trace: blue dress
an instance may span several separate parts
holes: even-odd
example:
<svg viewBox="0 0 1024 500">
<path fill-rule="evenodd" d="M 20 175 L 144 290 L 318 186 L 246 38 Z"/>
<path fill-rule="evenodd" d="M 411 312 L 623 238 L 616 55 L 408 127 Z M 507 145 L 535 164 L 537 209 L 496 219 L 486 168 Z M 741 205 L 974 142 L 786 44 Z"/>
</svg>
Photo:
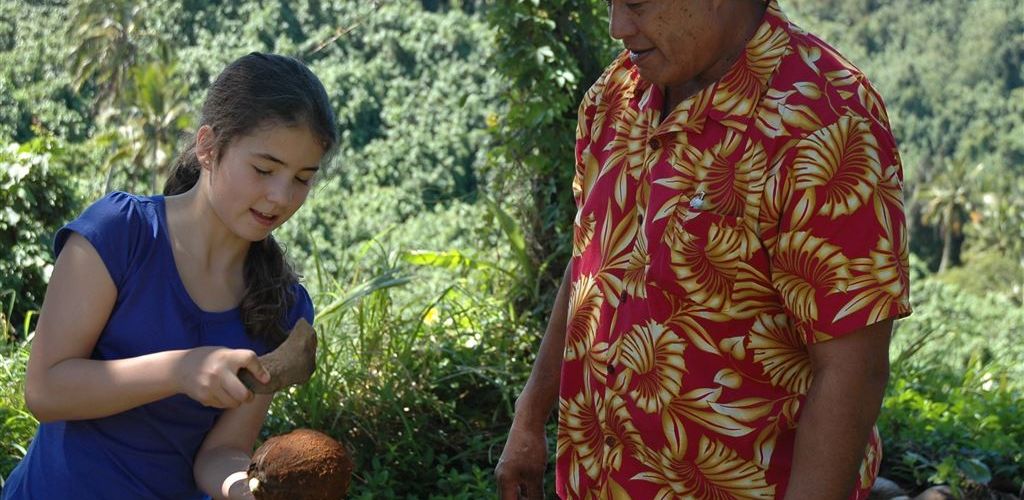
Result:
<svg viewBox="0 0 1024 500">
<path fill-rule="evenodd" d="M 108 417 L 86 420 L 53 422 L 40 425 L 25 457 L 6 480 L 1 499 L 110 499 L 141 498 L 191 499 L 207 497 L 195 484 L 192 468 L 197 450 L 223 410 L 206 407 L 182 393 Z M 54 250 L 58 255 L 71 232 L 82 234 L 97 250 L 118 290 L 115 306 L 90 358 L 100 361 L 134 357 L 156 352 L 210 346 L 250 349 L 261 355 L 268 352 L 268 345 L 246 335 L 238 309 L 221 312 L 204 312 L 191 300 L 177 271 L 168 237 L 164 197 L 143 197 L 114 192 L 93 204 L 81 216 L 57 232 Z M 301 316 L 312 323 L 313 305 L 304 288 L 296 284 L 296 303 L 288 313 L 287 326 L 291 327 Z"/>
</svg>

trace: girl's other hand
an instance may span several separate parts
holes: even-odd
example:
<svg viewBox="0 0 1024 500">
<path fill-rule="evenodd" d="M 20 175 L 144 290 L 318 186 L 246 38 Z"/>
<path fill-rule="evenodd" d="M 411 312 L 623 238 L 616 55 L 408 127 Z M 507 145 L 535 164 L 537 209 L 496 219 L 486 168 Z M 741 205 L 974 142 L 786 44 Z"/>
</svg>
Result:
<svg viewBox="0 0 1024 500">
<path fill-rule="evenodd" d="M 178 386 L 180 392 L 207 406 L 225 409 L 235 408 L 252 400 L 254 394 L 246 388 L 237 375 L 240 369 L 246 369 L 264 383 L 269 382 L 270 376 L 259 361 L 256 353 L 250 350 L 218 347 L 201 347 L 186 351 L 178 375 Z"/>
</svg>

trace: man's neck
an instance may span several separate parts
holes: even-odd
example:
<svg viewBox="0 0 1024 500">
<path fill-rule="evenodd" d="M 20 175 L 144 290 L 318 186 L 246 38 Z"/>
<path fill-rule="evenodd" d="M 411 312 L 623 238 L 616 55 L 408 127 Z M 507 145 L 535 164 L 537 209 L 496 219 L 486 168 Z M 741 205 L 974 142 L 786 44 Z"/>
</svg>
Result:
<svg viewBox="0 0 1024 500">
<path fill-rule="evenodd" d="M 766 5 L 760 1 L 754 2 L 744 0 L 735 3 L 739 4 L 735 10 L 734 22 L 729 26 L 722 28 L 728 33 L 735 33 L 733 39 L 726 43 L 721 57 L 690 81 L 680 85 L 666 87 L 662 113 L 662 118 L 666 117 L 678 104 L 716 82 L 723 77 L 744 54 L 747 45 L 756 32 L 762 21 L 766 10 Z"/>
</svg>

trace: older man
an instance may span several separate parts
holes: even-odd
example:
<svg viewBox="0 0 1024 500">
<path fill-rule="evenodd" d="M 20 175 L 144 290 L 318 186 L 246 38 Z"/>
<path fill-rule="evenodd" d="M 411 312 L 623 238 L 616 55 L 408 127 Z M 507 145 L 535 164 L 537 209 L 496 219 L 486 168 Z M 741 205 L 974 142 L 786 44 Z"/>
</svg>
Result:
<svg viewBox="0 0 1024 500">
<path fill-rule="evenodd" d="M 876 476 L 882 449 L 874 427 L 888 374 L 887 352 L 892 320 L 908 314 L 908 250 L 901 194 L 902 168 L 881 99 L 861 73 L 828 45 L 789 22 L 774 0 L 612 0 L 610 31 L 626 47 L 585 96 L 579 112 L 576 152 L 574 247 L 531 378 L 517 401 L 515 418 L 496 472 L 502 498 L 541 498 L 546 456 L 544 424 L 558 398 L 557 490 L 563 498 L 747 498 L 832 499 L 865 498 Z"/>
</svg>

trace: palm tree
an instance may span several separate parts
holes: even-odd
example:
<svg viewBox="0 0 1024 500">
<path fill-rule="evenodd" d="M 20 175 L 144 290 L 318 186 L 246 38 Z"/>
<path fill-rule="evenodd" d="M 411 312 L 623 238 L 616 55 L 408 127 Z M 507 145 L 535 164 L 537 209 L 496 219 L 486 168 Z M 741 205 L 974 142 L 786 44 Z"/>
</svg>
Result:
<svg viewBox="0 0 1024 500">
<path fill-rule="evenodd" d="M 925 187 L 922 196 L 924 205 L 921 212 L 923 223 L 935 227 L 943 239 L 943 248 L 938 272 L 946 271 L 955 264 L 954 259 L 958 259 L 964 226 L 969 220 L 969 214 L 975 205 L 974 198 L 979 186 L 977 174 L 985 167 L 981 164 L 968 168 L 966 161 L 945 162 L 945 168 L 936 175 Z"/>
<path fill-rule="evenodd" d="M 144 14 L 147 8 L 146 3 L 123 0 L 81 0 L 71 7 L 72 15 L 67 34 L 76 44 L 71 56 L 74 79 L 74 88 L 78 92 L 88 81 L 95 85 L 97 93 L 94 111 L 99 113 L 116 101 L 127 86 L 131 77 L 131 68 L 136 64 L 142 40 L 146 38 Z"/>
<path fill-rule="evenodd" d="M 158 192 L 160 181 L 165 177 L 178 139 L 190 124 L 190 115 L 188 111 L 188 86 L 177 74 L 174 62 L 155 61 L 132 69 L 131 74 L 132 85 L 122 97 L 127 111 L 122 123 L 116 130 L 115 139 L 117 146 L 107 160 L 107 171 L 104 192 L 109 190 L 114 170 L 117 165 L 126 163 L 133 168 L 128 173 L 129 178 L 138 181 L 148 180 L 152 192 Z"/>
</svg>

